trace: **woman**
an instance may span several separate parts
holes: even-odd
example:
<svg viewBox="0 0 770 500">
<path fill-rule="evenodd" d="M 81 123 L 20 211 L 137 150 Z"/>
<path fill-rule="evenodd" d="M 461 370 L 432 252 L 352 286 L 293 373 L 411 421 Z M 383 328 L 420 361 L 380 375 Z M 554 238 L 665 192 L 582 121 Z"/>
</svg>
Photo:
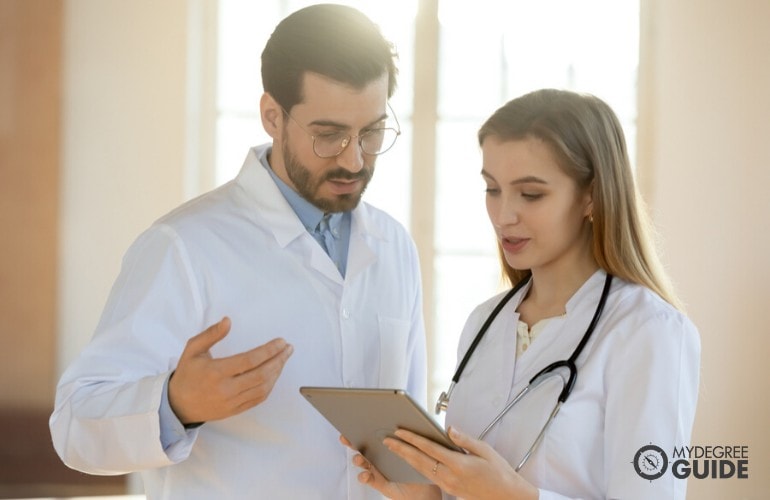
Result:
<svg viewBox="0 0 770 500">
<path fill-rule="evenodd" d="M 453 452 L 402 429 L 384 443 L 435 485 L 391 484 L 359 454 L 353 462 L 365 469 L 358 478 L 391 498 L 539 499 L 572 498 L 685 498 L 686 482 L 673 476 L 666 461 L 674 448 L 689 444 L 696 404 L 699 373 L 700 343 L 697 329 L 685 316 L 654 251 L 648 222 L 636 191 L 621 127 L 609 105 L 593 96 L 549 89 L 536 91 L 510 101 L 494 113 L 479 130 L 488 213 L 498 239 L 498 247 L 505 276 L 519 286 L 500 309 L 469 359 L 451 394 L 446 417 L 451 439 L 469 453 Z M 538 372 L 555 361 L 572 359 L 577 371 L 573 389 L 548 425 L 549 417 L 570 376 L 564 365 L 508 410 L 502 411 Z M 457 350 L 461 360 L 482 326 L 502 298 L 504 293 L 478 306 L 468 318 Z M 541 441 L 537 435 L 546 426 Z"/>
</svg>

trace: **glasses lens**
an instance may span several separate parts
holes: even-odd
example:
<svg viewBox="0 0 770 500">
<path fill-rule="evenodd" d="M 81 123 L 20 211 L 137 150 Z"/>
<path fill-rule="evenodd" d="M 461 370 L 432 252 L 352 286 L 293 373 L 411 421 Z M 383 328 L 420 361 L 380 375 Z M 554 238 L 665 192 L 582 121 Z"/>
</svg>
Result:
<svg viewBox="0 0 770 500">
<path fill-rule="evenodd" d="M 313 145 L 315 153 L 320 157 L 325 158 L 333 157 L 338 155 L 343 151 L 350 141 L 350 136 L 342 133 L 335 133 L 331 134 L 322 134 L 314 137 L 314 141 Z"/>
<path fill-rule="evenodd" d="M 390 128 L 382 128 L 369 131 L 361 136 L 361 148 L 366 154 L 377 155 L 385 152 L 393 146 L 398 136 L 398 132 L 394 129 Z"/>
<path fill-rule="evenodd" d="M 389 128 L 371 130 L 360 136 L 360 145 L 363 152 L 370 155 L 378 155 L 383 153 L 390 149 L 394 144 L 399 134 L 395 129 Z M 315 154 L 322 158 L 329 158 L 339 155 L 349 144 L 351 140 L 351 136 L 339 133 L 333 134 L 323 134 L 314 137 L 313 146 Z"/>
</svg>

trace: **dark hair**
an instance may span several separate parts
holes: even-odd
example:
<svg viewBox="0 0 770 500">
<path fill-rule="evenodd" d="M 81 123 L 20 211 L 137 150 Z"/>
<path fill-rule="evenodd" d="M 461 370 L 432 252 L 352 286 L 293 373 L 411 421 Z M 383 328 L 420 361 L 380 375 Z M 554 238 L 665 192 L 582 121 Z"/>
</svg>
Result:
<svg viewBox="0 0 770 500">
<path fill-rule="evenodd" d="M 572 178 L 580 189 L 592 189 L 593 206 L 591 228 L 593 255 L 599 265 L 606 271 L 626 280 L 647 286 L 676 307 L 681 307 L 657 254 L 654 243 L 654 230 L 634 181 L 621 124 L 610 106 L 595 96 L 556 89 L 541 89 L 511 100 L 492 114 L 479 130 L 478 137 L 481 146 L 488 137 L 494 137 L 501 141 L 510 141 L 534 138 L 544 141 L 556 156 L 563 171 Z M 498 243 L 498 249 L 504 274 L 513 284 L 529 275 L 529 270 L 513 269 L 505 260 Z"/>
<path fill-rule="evenodd" d="M 362 13 L 354 8 L 333 4 L 319 4 L 307 7 L 292 13 L 278 24 L 263 50 L 261 71 L 264 91 L 268 93 L 287 111 L 302 100 L 302 83 L 305 72 L 314 72 L 359 89 L 388 72 L 388 97 L 392 96 L 396 86 L 397 69 L 394 60 L 397 56 L 392 44 L 382 36 L 378 26 Z"/>
</svg>

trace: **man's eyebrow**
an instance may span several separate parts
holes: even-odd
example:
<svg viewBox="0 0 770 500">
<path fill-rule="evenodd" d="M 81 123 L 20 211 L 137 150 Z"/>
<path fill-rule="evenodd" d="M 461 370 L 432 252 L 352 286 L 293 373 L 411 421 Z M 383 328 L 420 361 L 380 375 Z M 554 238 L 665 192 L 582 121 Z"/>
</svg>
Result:
<svg viewBox="0 0 770 500">
<path fill-rule="evenodd" d="M 315 120 L 309 123 L 310 126 L 321 126 L 332 127 L 340 129 L 347 129 L 345 130 L 352 128 L 348 125 L 344 124 L 332 120 L 318 119 L 320 120 Z M 371 127 L 373 125 L 383 121 L 387 119 L 388 115 L 384 112 L 381 116 L 363 127 L 361 129 L 366 129 Z"/>
<path fill-rule="evenodd" d="M 541 178 L 534 176 L 530 175 L 515 179 L 508 184 L 514 185 L 530 183 L 547 184 L 547 181 Z M 495 181 L 494 177 L 483 169 L 482 168 L 481 173 L 482 176 L 491 180 Z"/>
</svg>

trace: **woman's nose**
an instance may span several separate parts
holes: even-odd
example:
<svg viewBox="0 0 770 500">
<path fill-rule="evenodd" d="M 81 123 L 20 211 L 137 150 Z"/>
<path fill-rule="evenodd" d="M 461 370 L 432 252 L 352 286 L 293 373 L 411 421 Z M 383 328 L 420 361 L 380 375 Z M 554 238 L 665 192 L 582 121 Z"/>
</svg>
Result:
<svg viewBox="0 0 770 500">
<path fill-rule="evenodd" d="M 517 224 L 519 221 L 519 208 L 516 203 L 509 199 L 503 198 L 498 203 L 494 203 L 489 207 L 489 215 L 493 225 L 496 229 L 500 229 L 506 226 Z"/>
</svg>

